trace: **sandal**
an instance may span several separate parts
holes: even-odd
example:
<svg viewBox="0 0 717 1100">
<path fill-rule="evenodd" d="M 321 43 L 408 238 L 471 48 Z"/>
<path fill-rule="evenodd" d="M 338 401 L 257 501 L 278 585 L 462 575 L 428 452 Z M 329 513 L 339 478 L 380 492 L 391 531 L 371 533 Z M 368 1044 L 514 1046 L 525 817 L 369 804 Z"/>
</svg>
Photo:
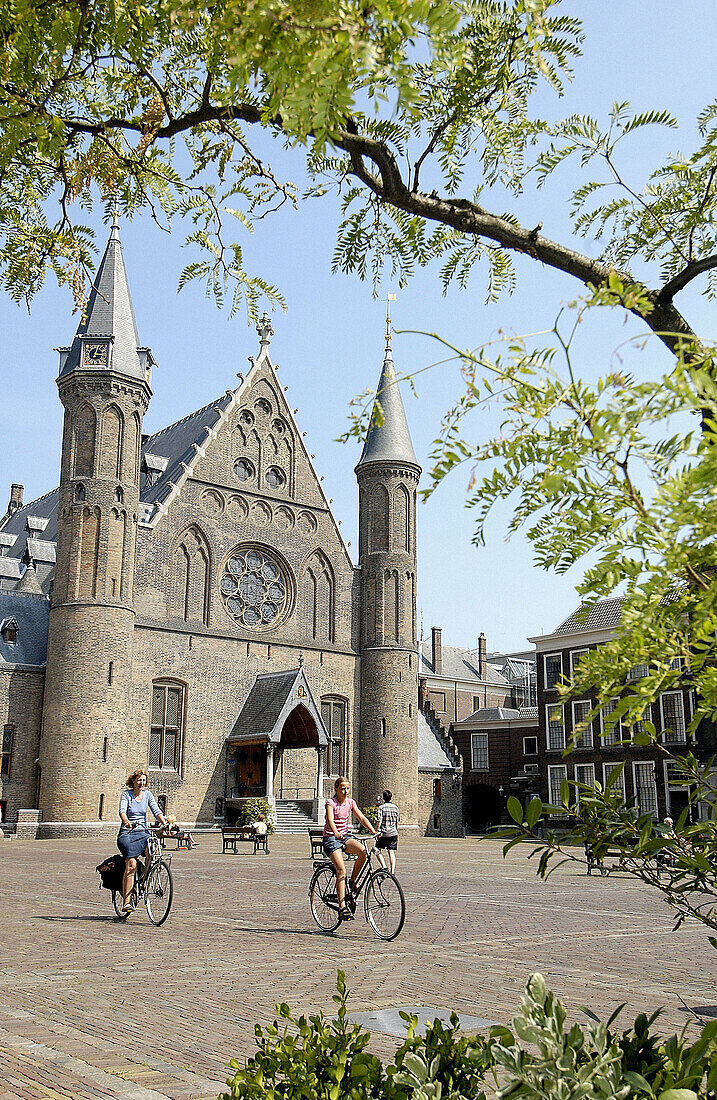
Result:
<svg viewBox="0 0 717 1100">
<path fill-rule="evenodd" d="M 344 905 L 339 911 L 340 917 L 342 921 L 350 921 L 354 919 L 354 914 L 348 906 Z"/>
</svg>

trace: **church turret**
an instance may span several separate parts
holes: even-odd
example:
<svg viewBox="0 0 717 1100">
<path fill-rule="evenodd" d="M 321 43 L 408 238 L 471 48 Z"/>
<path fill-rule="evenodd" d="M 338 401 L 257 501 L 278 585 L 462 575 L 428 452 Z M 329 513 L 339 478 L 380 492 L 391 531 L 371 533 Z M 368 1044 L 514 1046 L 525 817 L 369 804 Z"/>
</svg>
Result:
<svg viewBox="0 0 717 1100">
<path fill-rule="evenodd" d="M 116 821 L 118 793 L 126 776 L 134 611 L 133 594 L 142 421 L 151 397 L 150 381 L 151 353 L 139 345 L 116 218 L 83 317 L 70 348 L 60 349 L 59 395 L 65 409 L 58 512 L 57 562 L 50 619 L 40 761 L 41 772 L 39 802 L 42 836 L 97 831 L 103 818 Z"/>
<path fill-rule="evenodd" d="M 416 493 L 421 471 L 414 453 L 392 358 L 389 316 L 387 320 L 386 351 L 374 409 L 361 459 L 356 467 L 359 490 L 359 561 L 362 580 L 360 741 L 358 786 L 360 805 L 375 805 L 383 789 L 389 788 L 400 806 L 403 826 L 417 827 L 417 733 L 418 659 L 416 621 Z"/>
</svg>

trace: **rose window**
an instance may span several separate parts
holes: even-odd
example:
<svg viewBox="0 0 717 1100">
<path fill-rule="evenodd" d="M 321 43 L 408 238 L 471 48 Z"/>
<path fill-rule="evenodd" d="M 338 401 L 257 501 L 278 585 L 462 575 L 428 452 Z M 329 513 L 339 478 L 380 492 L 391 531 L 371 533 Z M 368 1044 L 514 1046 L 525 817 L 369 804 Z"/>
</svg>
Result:
<svg viewBox="0 0 717 1100">
<path fill-rule="evenodd" d="M 281 568 L 274 558 L 263 550 L 237 550 L 227 561 L 220 582 L 220 588 L 224 605 L 231 617 L 244 626 L 254 629 L 275 625 L 283 616 L 288 606 L 289 596 L 289 585 Z"/>
</svg>

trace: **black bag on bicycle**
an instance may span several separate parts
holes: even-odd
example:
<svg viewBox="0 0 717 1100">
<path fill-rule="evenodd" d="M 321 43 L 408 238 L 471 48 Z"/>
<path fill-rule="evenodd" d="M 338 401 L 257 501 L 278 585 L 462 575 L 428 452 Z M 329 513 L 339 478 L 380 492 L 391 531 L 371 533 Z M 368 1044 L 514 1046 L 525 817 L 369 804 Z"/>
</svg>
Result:
<svg viewBox="0 0 717 1100">
<path fill-rule="evenodd" d="M 113 891 L 121 892 L 125 865 L 125 858 L 119 854 L 115 854 L 104 860 L 96 869 L 100 877 L 101 883 L 99 889 L 104 888 Z"/>
</svg>

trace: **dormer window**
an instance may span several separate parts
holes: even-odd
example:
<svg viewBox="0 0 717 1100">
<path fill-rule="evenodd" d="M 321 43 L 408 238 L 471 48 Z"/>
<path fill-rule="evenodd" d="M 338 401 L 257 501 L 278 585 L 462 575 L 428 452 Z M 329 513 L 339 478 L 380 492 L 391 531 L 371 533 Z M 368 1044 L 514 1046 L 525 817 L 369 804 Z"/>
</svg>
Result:
<svg viewBox="0 0 717 1100">
<path fill-rule="evenodd" d="M 31 533 L 33 537 L 36 537 L 42 533 L 47 527 L 49 520 L 46 518 L 28 515 L 26 521 L 26 530 Z"/>
<path fill-rule="evenodd" d="M 0 637 L 5 644 L 16 644 L 19 627 L 17 621 L 13 618 L 4 619 L 4 621 L 0 627 Z"/>
<path fill-rule="evenodd" d="M 10 549 L 16 541 L 17 536 L 8 534 L 4 532 L 0 532 L 0 557 L 6 557 L 8 554 Z"/>
<path fill-rule="evenodd" d="M 144 476 L 144 488 L 148 488 L 154 485 L 165 471 L 168 465 L 168 458 L 145 452 L 142 458 L 142 472 Z"/>
</svg>

